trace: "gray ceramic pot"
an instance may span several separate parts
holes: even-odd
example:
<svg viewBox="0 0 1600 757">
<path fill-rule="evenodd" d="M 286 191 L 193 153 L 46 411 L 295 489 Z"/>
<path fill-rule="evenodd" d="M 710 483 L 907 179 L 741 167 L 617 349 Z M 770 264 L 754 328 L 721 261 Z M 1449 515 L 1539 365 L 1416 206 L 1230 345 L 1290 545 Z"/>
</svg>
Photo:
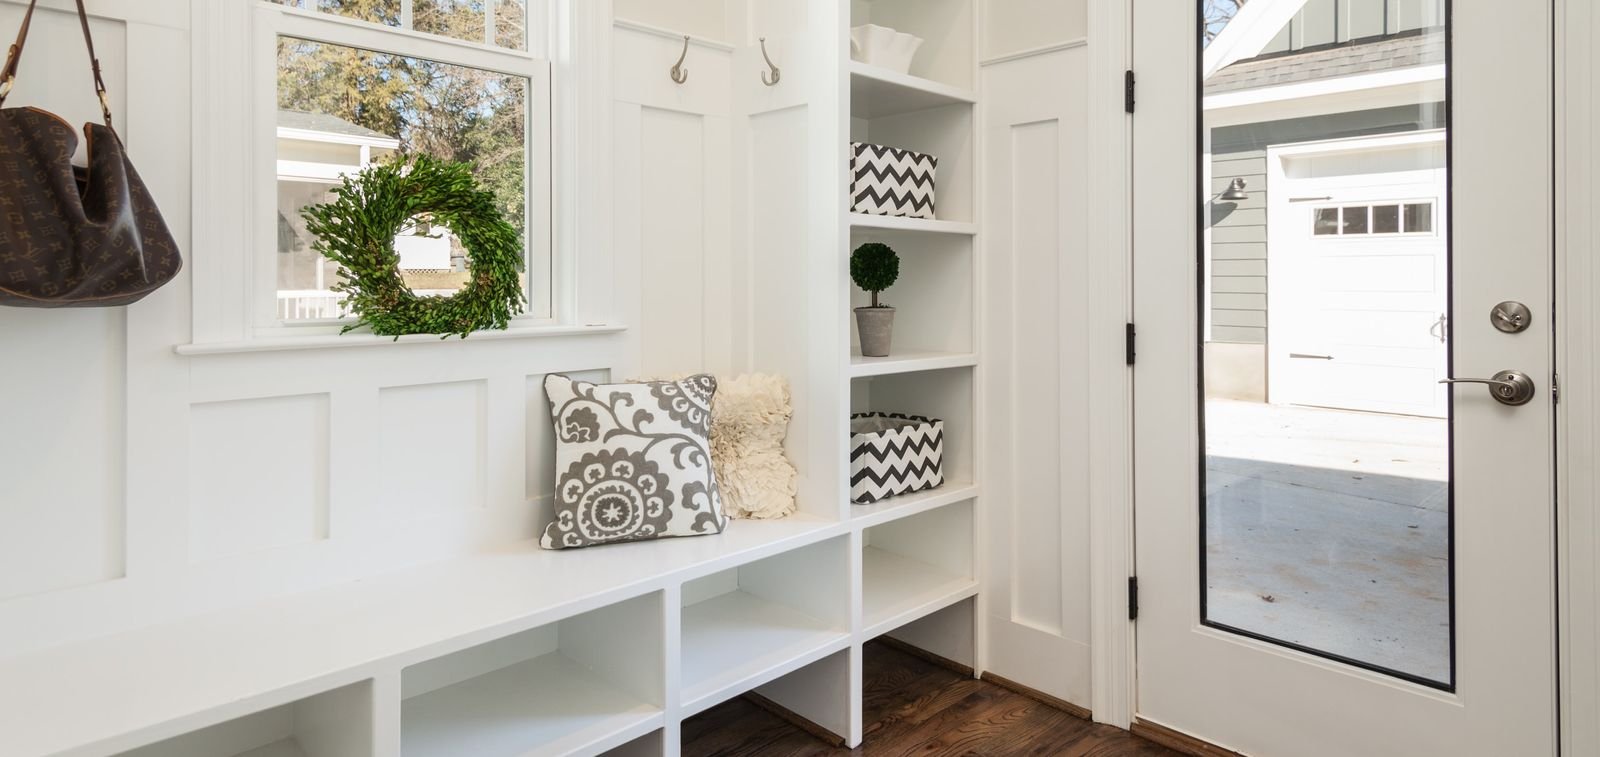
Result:
<svg viewBox="0 0 1600 757">
<path fill-rule="evenodd" d="M 860 307 L 855 309 L 859 338 L 862 354 L 871 357 L 882 357 L 890 354 L 892 332 L 895 309 L 891 307 Z"/>
</svg>

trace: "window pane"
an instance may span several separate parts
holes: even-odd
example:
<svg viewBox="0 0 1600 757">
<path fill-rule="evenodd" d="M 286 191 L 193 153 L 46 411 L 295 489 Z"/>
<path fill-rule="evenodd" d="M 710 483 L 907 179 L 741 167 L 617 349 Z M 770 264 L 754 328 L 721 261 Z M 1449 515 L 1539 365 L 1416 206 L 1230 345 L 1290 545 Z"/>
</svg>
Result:
<svg viewBox="0 0 1600 757">
<path fill-rule="evenodd" d="M 1319 208 L 1315 210 L 1314 235 L 1334 235 L 1338 233 L 1339 221 L 1339 208 Z"/>
<path fill-rule="evenodd" d="M 513 49 L 526 49 L 527 41 L 527 13 L 526 0 L 499 0 L 495 13 L 495 44 L 501 47 Z"/>
<path fill-rule="evenodd" d="M 1220 632 L 1240 634 L 1441 688 L 1453 687 L 1451 556 L 1451 438 L 1449 393 L 1436 382 L 1450 374 L 1449 228 L 1444 217 L 1432 218 L 1449 189 L 1447 83 L 1444 16 L 1445 0 L 1322 0 L 1196 0 L 1203 41 L 1221 35 L 1240 11 L 1288 4 L 1293 14 L 1276 29 L 1253 28 L 1233 50 L 1246 56 L 1204 76 L 1197 120 L 1211 178 L 1249 169 L 1255 213 L 1202 214 L 1194 276 L 1208 289 L 1200 299 L 1197 375 L 1203 399 L 1198 458 L 1173 462 L 1198 466 L 1198 621 Z M 1386 98 L 1312 95 L 1316 108 L 1279 107 L 1282 87 L 1362 86 L 1358 79 L 1423 70 L 1427 83 L 1385 90 Z M 1195 183 L 1196 204 L 1205 205 L 1221 189 L 1211 182 Z M 1375 27 L 1384 11 L 1405 17 L 1404 25 Z M 1375 146 L 1374 136 L 1403 136 L 1405 141 Z"/>
<path fill-rule="evenodd" d="M 1400 227 L 1399 206 L 1395 205 L 1373 206 L 1372 213 L 1372 232 L 1379 234 L 1399 233 Z"/>
<path fill-rule="evenodd" d="M 392 26 L 399 26 L 401 22 L 401 0 L 274 0 L 281 4 L 302 9 L 320 11 L 355 19 Z"/>
<path fill-rule="evenodd" d="M 279 314 L 286 319 L 330 317 L 327 303 L 338 298 L 329 288 L 337 281 L 336 267 L 314 254 L 299 211 L 323 198 L 327 190 L 366 165 L 401 154 L 426 154 L 445 160 L 472 164 L 479 183 L 496 195 L 502 212 L 526 239 L 526 121 L 528 81 L 523 78 L 437 62 L 285 37 L 279 39 L 277 171 L 279 184 Z M 417 294 L 449 294 L 466 282 L 466 250 L 447 229 L 430 227 L 421 217 L 395 238 L 403 278 Z M 547 271 L 538 276 L 540 286 L 548 286 Z"/>
<path fill-rule="evenodd" d="M 1348 235 L 1353 234 L 1366 234 L 1368 230 L 1368 206 L 1355 206 L 1353 207 L 1346 207 L 1342 209 L 1343 233 Z"/>
<path fill-rule="evenodd" d="M 1405 232 L 1410 233 L 1432 233 L 1432 203 L 1427 203 L 1405 204 Z"/>
<path fill-rule="evenodd" d="M 413 28 L 418 31 L 475 42 L 484 42 L 486 38 L 486 25 L 485 0 L 413 0 Z"/>
</svg>

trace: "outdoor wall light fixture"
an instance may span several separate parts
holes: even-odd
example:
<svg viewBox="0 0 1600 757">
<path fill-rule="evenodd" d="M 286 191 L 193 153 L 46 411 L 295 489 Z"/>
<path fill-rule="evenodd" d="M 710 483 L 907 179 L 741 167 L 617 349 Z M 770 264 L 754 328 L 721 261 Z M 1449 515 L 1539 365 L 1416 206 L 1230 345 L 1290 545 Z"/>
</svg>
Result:
<svg viewBox="0 0 1600 757">
<path fill-rule="evenodd" d="M 1225 201 L 1243 201 L 1249 199 L 1249 196 L 1245 189 L 1247 183 L 1245 179 L 1241 177 L 1235 177 L 1230 183 L 1227 189 L 1218 196 L 1218 199 Z"/>
</svg>

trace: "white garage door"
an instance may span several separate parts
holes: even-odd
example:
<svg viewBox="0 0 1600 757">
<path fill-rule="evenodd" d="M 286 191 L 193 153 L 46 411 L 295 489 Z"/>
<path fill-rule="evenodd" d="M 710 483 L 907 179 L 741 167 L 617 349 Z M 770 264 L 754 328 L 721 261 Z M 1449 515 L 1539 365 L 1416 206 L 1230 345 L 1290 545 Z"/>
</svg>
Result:
<svg viewBox="0 0 1600 757">
<path fill-rule="evenodd" d="M 1377 148 L 1369 140 L 1346 145 L 1318 145 L 1309 153 L 1286 150 L 1268 159 L 1281 173 L 1270 188 L 1268 306 L 1269 398 L 1272 402 L 1389 413 L 1442 417 L 1446 415 L 1446 392 L 1436 381 L 1447 376 L 1447 279 L 1443 142 L 1420 136 L 1406 137 L 1410 143 Z"/>
</svg>

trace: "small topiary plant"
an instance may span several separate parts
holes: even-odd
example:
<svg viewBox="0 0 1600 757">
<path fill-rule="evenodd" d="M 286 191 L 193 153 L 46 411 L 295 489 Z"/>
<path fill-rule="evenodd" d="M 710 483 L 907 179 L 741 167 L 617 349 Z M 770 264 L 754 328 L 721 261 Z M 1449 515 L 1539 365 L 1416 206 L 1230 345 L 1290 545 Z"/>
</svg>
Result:
<svg viewBox="0 0 1600 757">
<path fill-rule="evenodd" d="M 856 285 L 871 295 L 871 307 L 886 307 L 879 302 L 879 294 L 890 287 L 897 281 L 899 272 L 899 257 L 893 249 L 883 243 L 866 243 L 855 249 L 850 257 L 850 275 Z"/>
</svg>

